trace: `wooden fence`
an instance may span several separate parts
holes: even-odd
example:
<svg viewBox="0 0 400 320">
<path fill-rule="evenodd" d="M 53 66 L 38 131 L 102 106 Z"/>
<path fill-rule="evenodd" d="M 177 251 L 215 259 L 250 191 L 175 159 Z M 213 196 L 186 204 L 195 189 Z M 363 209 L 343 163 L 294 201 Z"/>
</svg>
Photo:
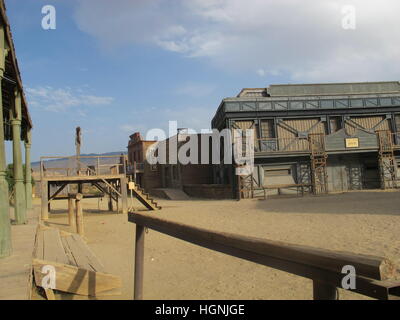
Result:
<svg viewBox="0 0 400 320">
<path fill-rule="evenodd" d="M 144 264 L 144 244 L 145 228 L 151 229 L 182 240 L 216 251 L 306 278 L 313 280 L 313 295 L 315 300 L 330 299 L 337 299 L 337 288 L 342 288 L 342 281 L 346 274 L 342 273 L 342 268 L 347 265 L 353 266 L 356 271 L 356 288 L 350 290 L 377 299 L 400 299 L 400 281 L 393 280 L 398 276 L 396 268 L 391 262 L 384 258 L 379 257 L 332 251 L 274 241 L 220 232 L 216 232 L 165 220 L 149 215 L 130 212 L 128 216 L 128 221 L 136 224 L 134 287 L 134 299 L 142 299 Z"/>
</svg>

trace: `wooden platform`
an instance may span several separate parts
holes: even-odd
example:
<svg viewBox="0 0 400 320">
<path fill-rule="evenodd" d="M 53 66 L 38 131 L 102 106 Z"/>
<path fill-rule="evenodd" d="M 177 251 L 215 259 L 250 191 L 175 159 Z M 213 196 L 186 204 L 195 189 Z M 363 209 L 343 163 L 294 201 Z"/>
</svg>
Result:
<svg viewBox="0 0 400 320">
<path fill-rule="evenodd" d="M 54 267 L 55 273 L 55 284 L 53 289 L 74 294 L 93 296 L 97 296 L 107 294 L 112 290 L 122 288 L 122 283 L 120 277 L 107 273 L 104 267 L 84 241 L 79 235 L 65 232 L 58 229 L 40 225 L 37 233 L 34 253 L 33 266 L 35 282 L 37 286 L 44 287 L 42 281 L 46 275 L 43 268 L 49 266 Z M 115 290 L 112 294 L 116 294 Z"/>
<path fill-rule="evenodd" d="M 125 175 L 121 174 L 117 174 L 113 175 L 85 175 L 77 176 L 79 175 L 70 176 L 56 175 L 43 177 L 42 179 L 49 182 L 62 182 L 64 181 L 72 183 L 90 183 L 94 181 L 110 180 L 114 180 L 120 179 L 125 177 Z"/>
<path fill-rule="evenodd" d="M 0 260 L 0 300 L 28 300 L 31 298 L 32 270 L 32 255 L 34 247 L 35 235 L 37 227 L 40 208 L 36 205 L 34 209 L 28 212 L 28 225 L 12 225 L 12 240 L 13 252 L 12 256 Z"/>
</svg>

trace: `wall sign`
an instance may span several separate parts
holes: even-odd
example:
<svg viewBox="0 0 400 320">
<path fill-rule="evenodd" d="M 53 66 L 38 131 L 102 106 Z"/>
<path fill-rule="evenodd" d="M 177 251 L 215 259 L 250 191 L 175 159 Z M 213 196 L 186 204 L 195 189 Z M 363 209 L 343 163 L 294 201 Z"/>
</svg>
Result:
<svg viewBox="0 0 400 320">
<path fill-rule="evenodd" d="M 345 141 L 346 148 L 358 148 L 359 146 L 359 138 L 346 138 Z"/>
</svg>

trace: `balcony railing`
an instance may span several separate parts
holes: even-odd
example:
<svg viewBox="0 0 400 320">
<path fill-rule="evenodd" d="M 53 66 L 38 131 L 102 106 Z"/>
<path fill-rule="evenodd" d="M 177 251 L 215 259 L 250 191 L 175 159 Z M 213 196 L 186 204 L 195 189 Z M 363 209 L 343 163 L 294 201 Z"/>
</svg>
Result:
<svg viewBox="0 0 400 320">
<path fill-rule="evenodd" d="M 145 163 L 143 162 L 140 163 L 136 162 L 133 164 L 129 164 L 127 167 L 127 173 L 130 174 L 139 173 L 143 173 L 144 171 L 144 169 Z"/>
<path fill-rule="evenodd" d="M 40 162 L 40 169 L 41 177 L 68 176 L 90 176 L 111 175 L 126 174 L 126 156 L 116 155 L 114 156 L 78 156 L 65 157 L 57 156 L 41 157 Z M 61 164 L 66 166 L 60 167 L 52 166 L 52 160 L 59 160 Z M 125 160 L 121 164 L 121 156 Z"/>
<path fill-rule="evenodd" d="M 294 152 L 310 152 L 310 146 L 309 142 L 307 138 L 299 138 L 264 138 L 258 139 L 258 143 L 256 143 L 255 148 L 255 152 L 265 153 Z"/>
</svg>

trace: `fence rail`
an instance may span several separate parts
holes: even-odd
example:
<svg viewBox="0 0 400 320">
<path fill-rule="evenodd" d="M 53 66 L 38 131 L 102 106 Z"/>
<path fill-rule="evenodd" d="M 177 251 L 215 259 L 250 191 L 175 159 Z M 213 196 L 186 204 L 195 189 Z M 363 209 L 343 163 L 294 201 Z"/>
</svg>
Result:
<svg viewBox="0 0 400 320">
<path fill-rule="evenodd" d="M 309 142 L 307 138 L 301 138 L 295 137 L 293 138 L 265 138 L 257 139 L 258 143 L 254 144 L 256 149 L 255 152 L 310 152 L 310 146 Z"/>
<path fill-rule="evenodd" d="M 397 274 L 396 268 L 387 258 L 332 251 L 251 237 L 212 231 L 165 220 L 153 216 L 130 212 L 128 216 L 128 221 L 136 224 L 134 299 L 142 299 L 143 294 L 144 252 L 144 229 L 148 228 L 165 234 L 200 246 L 259 264 L 287 272 L 313 280 L 313 287 L 314 299 L 337 299 L 336 288 L 341 287 L 343 278 L 346 274 L 342 274 L 342 268 L 347 265 L 353 266 L 356 271 L 356 288 L 349 290 L 378 299 L 400 299 L 400 281 L 394 281 Z"/>
<path fill-rule="evenodd" d="M 256 140 L 255 147 L 255 153 L 277 153 L 281 152 L 302 153 L 310 153 L 313 146 L 310 143 L 308 137 L 304 136 L 305 137 L 281 138 L 261 138 Z M 392 143 L 394 148 L 400 148 L 400 132 L 391 133 L 392 139 Z M 323 145 L 325 136 L 321 135 L 320 144 Z"/>
<path fill-rule="evenodd" d="M 126 173 L 127 155 L 116 155 L 114 156 L 72 156 L 68 157 L 56 156 L 44 156 L 40 158 L 40 170 L 41 178 L 45 177 L 62 176 L 90 176 L 97 175 L 122 174 Z M 48 166 L 48 160 L 58 160 L 66 160 L 70 165 L 67 167 L 52 167 Z M 112 163 L 104 163 L 104 160 L 110 161 L 110 159 L 118 159 L 118 162 Z M 87 159 L 90 163 L 83 162 L 80 160 Z M 121 157 L 123 157 L 123 163 L 121 163 Z"/>
</svg>

